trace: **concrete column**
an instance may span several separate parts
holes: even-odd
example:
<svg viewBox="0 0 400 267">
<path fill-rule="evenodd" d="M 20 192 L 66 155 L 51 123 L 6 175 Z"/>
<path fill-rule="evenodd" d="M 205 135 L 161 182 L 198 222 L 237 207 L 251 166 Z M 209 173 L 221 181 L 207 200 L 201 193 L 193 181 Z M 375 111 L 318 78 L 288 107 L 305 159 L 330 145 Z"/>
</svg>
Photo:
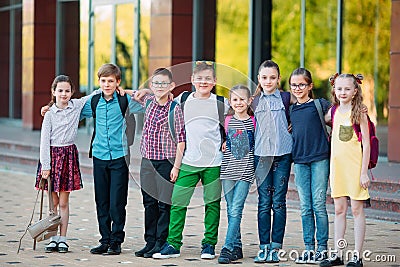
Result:
<svg viewBox="0 0 400 267">
<path fill-rule="evenodd" d="M 9 11 L 0 12 L 0 39 L 2 40 L 0 43 L 0 69 L 3 71 L 0 71 L 0 80 L 3 81 L 0 87 L 1 100 L 0 111 L 0 117 L 8 117 L 9 115 L 9 73 L 9 52 L 10 28 L 10 20 Z"/>
<path fill-rule="evenodd" d="M 399 138 L 400 134 L 400 78 L 399 74 L 400 72 L 400 1 L 396 0 L 392 0 L 391 25 L 390 54 L 390 71 L 389 94 L 389 109 L 388 132 L 388 160 L 394 162 L 400 162 L 400 142 Z"/>
<path fill-rule="evenodd" d="M 22 67 L 23 74 L 22 89 L 22 102 L 23 106 L 22 117 L 24 127 L 30 129 L 40 129 L 42 120 L 40 114 L 40 107 L 49 102 L 51 98 L 50 89 L 51 83 L 55 75 L 56 17 L 56 0 L 23 0 L 23 19 L 22 56 L 23 60 Z"/>
<path fill-rule="evenodd" d="M 22 72 L 23 76 L 22 85 L 22 118 L 24 127 L 30 129 L 40 129 L 42 120 L 40 114 L 40 108 L 51 100 L 51 84 L 56 74 L 65 74 L 70 76 L 78 88 L 79 81 L 79 1 L 60 2 L 61 7 L 59 35 L 60 39 L 58 51 L 59 55 L 57 63 L 56 60 L 56 28 L 57 0 L 23 0 L 22 54 Z M 56 63 L 58 67 L 60 73 L 56 73 Z"/>
<path fill-rule="evenodd" d="M 167 67 L 186 62 L 192 61 L 192 37 L 193 1 L 189 0 L 152 0 L 151 7 L 151 29 L 149 49 L 149 77 L 155 69 L 159 67 Z M 204 0 L 203 39 L 201 40 L 203 49 L 202 54 L 206 60 L 214 60 L 215 56 L 215 50 L 216 0 Z M 190 81 L 191 69 L 191 63 L 183 70 L 180 68 L 179 74 L 174 73 L 174 78 L 180 85 L 179 80 Z M 184 90 L 191 90 L 190 84 L 183 84 L 174 90 L 174 94 L 178 94 Z"/>
</svg>

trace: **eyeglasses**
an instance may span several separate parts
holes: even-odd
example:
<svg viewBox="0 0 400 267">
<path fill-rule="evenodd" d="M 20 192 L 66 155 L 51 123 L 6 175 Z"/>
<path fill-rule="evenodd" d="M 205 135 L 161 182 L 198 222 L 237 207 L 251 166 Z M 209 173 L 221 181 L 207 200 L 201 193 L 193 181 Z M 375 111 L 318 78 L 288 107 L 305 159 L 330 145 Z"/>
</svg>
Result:
<svg viewBox="0 0 400 267">
<path fill-rule="evenodd" d="M 298 84 L 290 84 L 290 88 L 293 90 L 295 90 L 297 88 L 301 90 L 303 90 L 310 84 L 305 84 L 302 83 Z"/>
<path fill-rule="evenodd" d="M 172 83 L 170 82 L 152 82 L 152 86 L 156 88 L 166 88 Z"/>
</svg>

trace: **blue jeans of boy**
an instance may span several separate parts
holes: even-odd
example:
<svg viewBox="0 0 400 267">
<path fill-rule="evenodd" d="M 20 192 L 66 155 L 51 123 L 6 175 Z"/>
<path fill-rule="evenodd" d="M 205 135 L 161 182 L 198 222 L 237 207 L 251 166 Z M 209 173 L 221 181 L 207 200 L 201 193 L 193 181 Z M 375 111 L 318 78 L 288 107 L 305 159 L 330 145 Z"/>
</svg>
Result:
<svg viewBox="0 0 400 267">
<path fill-rule="evenodd" d="M 256 178 L 258 189 L 258 229 L 260 245 L 264 245 L 271 244 L 271 249 L 278 249 L 282 248 L 287 216 L 286 211 L 286 197 L 291 166 L 291 154 L 284 154 L 286 155 L 271 157 L 260 157 L 258 165 L 256 169 Z M 273 212 L 273 217 L 272 228 L 271 226 L 271 209 Z"/>
<path fill-rule="evenodd" d="M 329 225 L 326 207 L 326 195 L 329 173 L 329 159 L 303 164 L 294 164 L 295 182 L 299 193 L 301 213 L 303 232 L 303 238 L 306 250 L 315 250 L 315 236 L 318 244 L 317 251 L 322 251 L 327 249 L 327 245 L 329 233 Z"/>
<path fill-rule="evenodd" d="M 250 182 L 238 180 L 233 180 L 223 179 L 222 182 L 222 186 L 224 191 L 227 208 L 228 226 L 225 241 L 224 247 L 231 251 L 236 247 L 242 248 L 240 227 L 244 205 L 249 191 L 250 186 Z"/>
</svg>

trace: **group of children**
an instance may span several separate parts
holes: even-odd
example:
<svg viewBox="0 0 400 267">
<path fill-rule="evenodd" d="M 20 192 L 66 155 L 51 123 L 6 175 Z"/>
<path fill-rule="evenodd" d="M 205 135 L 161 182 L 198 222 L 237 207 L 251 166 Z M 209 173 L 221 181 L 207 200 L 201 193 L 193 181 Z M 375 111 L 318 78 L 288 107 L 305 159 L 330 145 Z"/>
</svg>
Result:
<svg viewBox="0 0 400 267">
<path fill-rule="evenodd" d="M 304 68 L 294 69 L 288 81 L 292 94 L 278 90 L 281 77 L 279 65 L 268 59 L 259 66 L 258 85 L 254 96 L 244 84 L 231 87 L 228 100 L 212 93 L 216 80 L 215 64 L 204 61 L 195 62 L 191 79 L 196 91 L 183 93 L 171 101 L 170 93 L 175 87 L 171 72 L 166 68 L 155 69 L 149 84 L 151 90 L 127 91 L 130 112 L 145 112 L 145 117 L 140 149 L 142 160 L 140 171 L 140 181 L 144 208 L 145 246 L 134 254 L 138 257 L 161 259 L 179 257 L 187 209 L 197 183 L 202 181 L 205 210 L 204 225 L 205 229 L 201 252 L 201 259 L 213 259 L 218 238 L 221 193 L 223 189 L 227 206 L 228 227 L 224 243 L 217 262 L 224 264 L 243 258 L 240 226 L 244 206 L 251 184 L 256 180 L 258 193 L 258 232 L 260 248 L 253 262 L 260 263 L 279 263 L 278 251 L 282 248 L 286 224 L 286 197 L 292 161 L 294 164 L 295 181 L 299 191 L 305 250 L 295 263 L 318 263 L 322 266 L 344 265 L 340 251 L 328 256 L 328 217 L 325 204 L 329 176 L 335 205 L 335 242 L 345 237 L 347 198 L 350 197 L 355 225 L 355 256 L 346 266 L 362 266 L 361 254 L 365 231 L 364 201 L 369 199 L 368 191 L 369 181 L 367 174 L 369 147 L 367 117 L 362 105 L 361 76 L 342 74 L 331 78 L 333 103 L 338 110 L 333 120 L 330 102 L 324 99 L 314 99 L 312 93 L 313 84 L 310 72 Z M 73 83 L 56 78 L 52 87 L 55 103 L 44 117 L 41 142 L 41 154 L 37 180 L 51 176 L 54 190 L 55 207 L 59 202 L 62 218 L 60 236 L 53 237 L 45 248 L 47 252 L 67 252 L 66 231 L 68 220 L 68 192 L 82 188 L 74 141 L 79 118 L 94 116 L 90 99 L 97 93 L 102 93 L 96 109 L 95 132 L 93 143 L 93 168 L 97 216 L 101 237 L 99 246 L 90 249 L 93 254 L 120 254 L 123 240 L 127 198 L 128 168 L 125 159 L 128 149 L 124 132 L 126 126 L 117 91 L 121 79 L 118 67 L 112 64 L 105 64 L 99 69 L 98 76 L 101 90 L 78 100 L 71 100 Z M 352 126 L 355 122 L 360 125 L 363 141 L 359 143 Z M 56 130 L 62 118 L 68 122 L 68 127 L 63 128 L 64 134 Z M 331 138 L 326 134 L 325 122 L 333 124 Z"/>
</svg>

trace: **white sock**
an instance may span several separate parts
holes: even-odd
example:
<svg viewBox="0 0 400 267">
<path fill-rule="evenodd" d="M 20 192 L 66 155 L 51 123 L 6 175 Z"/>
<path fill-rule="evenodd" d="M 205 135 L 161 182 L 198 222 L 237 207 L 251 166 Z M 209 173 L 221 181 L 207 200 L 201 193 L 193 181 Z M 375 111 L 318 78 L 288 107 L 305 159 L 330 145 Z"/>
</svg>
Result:
<svg viewBox="0 0 400 267">
<path fill-rule="evenodd" d="M 66 236 L 60 236 L 58 240 L 59 246 L 60 247 L 68 247 L 63 243 L 59 243 L 61 242 L 65 242 L 66 244 L 67 238 L 66 240 Z"/>
<path fill-rule="evenodd" d="M 52 236 L 50 239 L 50 243 L 46 246 L 49 247 L 56 247 L 59 239 L 59 236 Z M 54 243 L 55 241 L 57 243 Z M 52 242 L 53 240 L 54 242 Z"/>
</svg>

